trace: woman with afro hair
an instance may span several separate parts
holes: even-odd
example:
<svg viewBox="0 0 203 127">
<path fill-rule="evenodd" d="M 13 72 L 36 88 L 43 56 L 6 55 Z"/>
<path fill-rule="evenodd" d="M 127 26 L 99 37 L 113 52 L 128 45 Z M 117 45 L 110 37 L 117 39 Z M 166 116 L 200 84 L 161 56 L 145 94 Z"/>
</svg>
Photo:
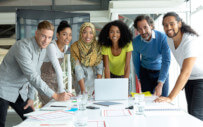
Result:
<svg viewBox="0 0 203 127">
<path fill-rule="evenodd" d="M 131 53 L 133 49 L 132 44 L 132 34 L 127 25 L 121 21 L 117 20 L 116 20 L 106 24 L 101 31 L 99 35 L 99 39 L 98 41 L 102 46 L 102 51 L 104 66 L 105 67 L 104 70 L 105 78 L 129 78 L 130 70 L 130 65 Z"/>
</svg>

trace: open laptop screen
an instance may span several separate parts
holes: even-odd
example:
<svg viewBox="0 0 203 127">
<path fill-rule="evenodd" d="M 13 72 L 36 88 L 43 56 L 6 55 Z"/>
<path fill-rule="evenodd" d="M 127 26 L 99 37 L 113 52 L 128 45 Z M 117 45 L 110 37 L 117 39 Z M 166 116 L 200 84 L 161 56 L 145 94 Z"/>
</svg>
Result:
<svg viewBox="0 0 203 127">
<path fill-rule="evenodd" d="M 109 79 L 95 79 L 95 100 L 123 100 L 128 99 L 128 78 L 113 78 Z"/>
</svg>

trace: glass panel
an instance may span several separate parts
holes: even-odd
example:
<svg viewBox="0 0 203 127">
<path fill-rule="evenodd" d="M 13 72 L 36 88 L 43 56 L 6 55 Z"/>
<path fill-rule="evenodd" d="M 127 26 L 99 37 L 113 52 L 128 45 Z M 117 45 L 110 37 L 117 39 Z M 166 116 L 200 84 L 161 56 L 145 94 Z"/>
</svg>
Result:
<svg viewBox="0 0 203 127">
<path fill-rule="evenodd" d="M 52 0 L 1 0 L 0 2 L 0 6 L 39 6 L 52 5 Z"/>
<path fill-rule="evenodd" d="M 55 27 L 55 33 L 56 33 L 57 26 L 58 26 L 61 20 L 65 20 L 67 21 L 71 24 L 73 33 L 74 33 L 73 35 L 72 42 L 76 42 L 74 41 L 78 40 L 79 34 L 79 30 L 82 23 L 91 21 L 90 20 L 90 15 L 86 13 L 71 13 L 56 11 L 34 10 L 22 9 L 18 9 L 16 13 L 17 13 L 17 23 L 16 30 L 17 40 L 29 37 L 34 36 L 35 32 L 37 28 L 38 23 L 44 20 L 47 20 L 51 22 Z M 53 40 L 54 39 L 56 34 L 54 34 Z"/>
<path fill-rule="evenodd" d="M 90 15 L 86 13 L 71 13 L 56 11 L 35 10 L 33 10 L 23 9 L 19 9 L 16 11 L 17 17 L 16 15 L 17 20 L 16 27 L 16 38 L 17 40 L 34 36 L 37 28 L 38 23 L 44 20 L 47 20 L 51 22 L 55 27 L 55 33 L 53 39 L 55 39 L 56 31 L 59 24 L 61 20 L 65 20 L 69 22 L 72 27 L 72 31 L 73 35 L 72 38 L 72 42 L 76 42 L 74 41 L 78 40 L 79 34 L 79 30 L 82 23 L 91 21 L 90 20 Z M 67 80 L 67 79 L 68 70 L 71 71 L 70 70 L 67 64 L 68 62 L 70 65 L 70 61 L 69 61 L 65 58 L 62 68 L 64 73 L 64 80 L 68 81 Z M 70 79 L 68 79 L 70 81 L 71 77 L 70 78 L 71 74 L 70 72 L 69 74 Z M 67 86 L 68 85 L 66 81 L 64 84 Z M 38 104 L 38 100 L 36 100 L 35 103 Z M 68 86 L 72 86 L 71 83 L 72 82 L 69 82 L 70 85 Z M 69 51 L 66 53 L 69 54 Z M 0 57 L 1 59 L 1 55 Z"/>
<path fill-rule="evenodd" d="M 55 3 L 57 5 L 96 5 L 100 4 L 100 0 L 56 0 Z"/>
</svg>

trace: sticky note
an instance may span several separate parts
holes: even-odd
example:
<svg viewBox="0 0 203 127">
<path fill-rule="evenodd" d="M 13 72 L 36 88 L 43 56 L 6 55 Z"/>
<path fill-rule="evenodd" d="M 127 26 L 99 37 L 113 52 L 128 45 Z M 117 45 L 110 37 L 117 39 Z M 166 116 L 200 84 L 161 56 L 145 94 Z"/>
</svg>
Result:
<svg viewBox="0 0 203 127">
<path fill-rule="evenodd" d="M 67 111 L 74 112 L 78 110 L 78 108 L 72 108 L 69 110 L 65 110 Z"/>
<path fill-rule="evenodd" d="M 145 95 L 145 97 L 150 96 L 151 96 L 153 95 L 149 92 L 151 91 L 145 91 L 147 92 L 143 92 L 141 93 Z M 134 97 L 135 94 L 140 94 L 138 93 L 131 92 L 132 97 Z"/>
</svg>

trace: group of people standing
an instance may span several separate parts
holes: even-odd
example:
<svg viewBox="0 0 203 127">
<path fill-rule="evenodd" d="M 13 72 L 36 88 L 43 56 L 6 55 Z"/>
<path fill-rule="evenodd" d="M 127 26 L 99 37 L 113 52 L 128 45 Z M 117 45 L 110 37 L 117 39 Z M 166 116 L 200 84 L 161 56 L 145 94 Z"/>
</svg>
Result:
<svg viewBox="0 0 203 127">
<path fill-rule="evenodd" d="M 137 16 L 134 22 L 134 28 L 138 31 L 139 35 L 132 40 L 132 34 L 128 27 L 121 21 L 113 21 L 106 24 L 101 31 L 97 41 L 95 26 L 91 23 L 87 22 L 81 25 L 79 36 L 79 40 L 73 43 L 70 48 L 73 83 L 77 94 L 86 92 L 90 95 L 94 95 L 94 79 L 98 78 L 102 78 L 104 73 L 105 78 L 129 78 L 130 70 L 130 61 L 132 57 L 136 74 L 141 84 L 142 92 L 149 91 L 159 97 L 154 102 L 171 102 L 178 94 L 181 90 L 185 88 L 188 107 L 188 112 L 203 121 L 203 103 L 201 99 L 203 96 L 203 66 L 201 66 L 203 62 L 203 53 L 200 48 L 201 42 L 196 32 L 189 26 L 185 24 L 179 16 L 174 12 L 169 12 L 163 16 L 163 25 L 165 34 L 154 29 L 154 24 L 152 19 L 146 15 Z M 34 110 L 33 104 L 35 89 L 38 89 L 39 98 L 43 105 L 49 102 L 52 98 L 58 101 L 66 101 L 73 95 L 65 91 L 65 87 L 63 83 L 63 79 L 62 70 L 60 66 L 64 58 L 64 54 L 67 50 L 68 46 L 72 39 L 72 29 L 67 21 L 61 21 L 57 29 L 57 40 L 52 40 L 54 29 L 53 25 L 47 21 L 44 21 L 39 23 L 34 37 L 17 41 L 11 48 L 0 66 L 0 126 L 4 127 L 6 119 L 7 111 L 9 105 L 17 112 L 22 119 L 25 119 L 24 114 Z M 181 69 L 180 73 L 173 89 L 168 97 L 169 80 L 170 52 L 170 48 Z"/>
</svg>

